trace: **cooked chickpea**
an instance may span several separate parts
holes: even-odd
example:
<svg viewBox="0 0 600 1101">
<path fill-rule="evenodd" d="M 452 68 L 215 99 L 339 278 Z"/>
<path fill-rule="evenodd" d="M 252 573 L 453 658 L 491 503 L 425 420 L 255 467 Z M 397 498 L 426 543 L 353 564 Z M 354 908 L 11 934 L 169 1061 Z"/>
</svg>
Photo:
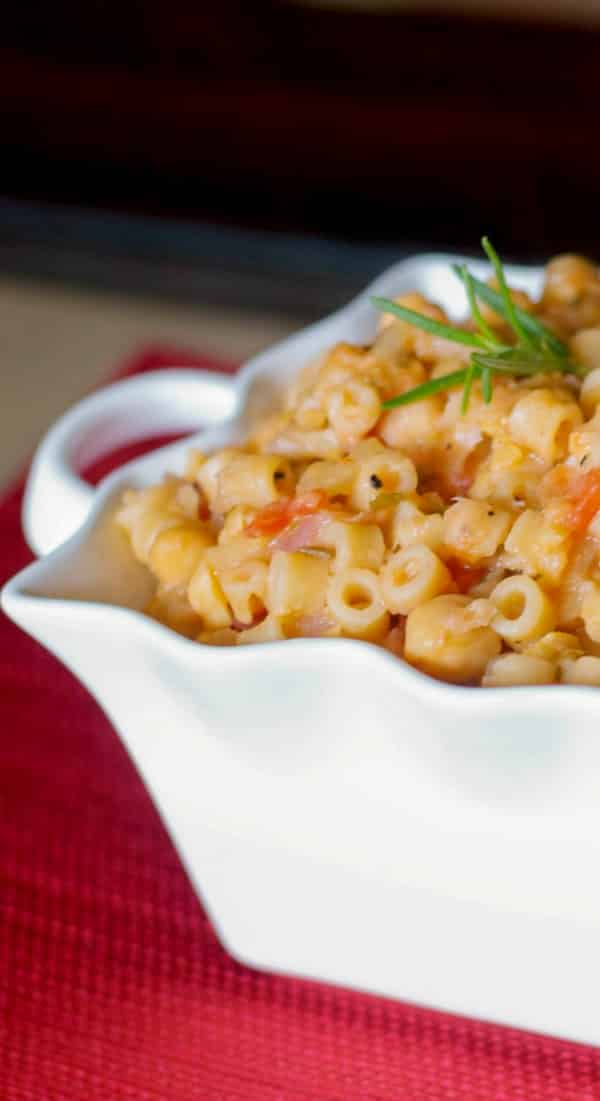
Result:
<svg viewBox="0 0 600 1101">
<path fill-rule="evenodd" d="M 584 295 L 591 285 L 598 284 L 598 271 L 595 265 L 583 257 L 573 254 L 563 254 L 550 261 L 546 268 L 546 279 L 544 291 L 544 301 L 550 304 L 554 303 L 572 305 Z"/>
<path fill-rule="evenodd" d="M 489 662 L 501 651 L 501 640 L 497 633 L 488 626 L 470 628 L 465 614 L 464 619 L 465 630 L 457 631 L 461 624 L 456 619 L 468 610 L 469 597 L 451 594 L 438 596 L 411 611 L 406 622 L 405 657 L 419 669 L 441 679 L 457 683 L 475 683 L 481 678 Z"/>
<path fill-rule="evenodd" d="M 443 541 L 446 552 L 467 563 L 472 564 L 495 554 L 504 541 L 510 529 L 512 522 L 511 513 L 498 507 L 491 507 L 488 503 L 464 498 L 449 506 L 444 515 Z"/>
<path fill-rule="evenodd" d="M 551 661 L 539 657 L 526 655 L 518 653 L 505 653 L 493 658 L 488 665 L 482 679 L 482 686 L 487 687 L 501 687 L 534 684 L 552 684 L 556 677 L 556 667 Z"/>
</svg>

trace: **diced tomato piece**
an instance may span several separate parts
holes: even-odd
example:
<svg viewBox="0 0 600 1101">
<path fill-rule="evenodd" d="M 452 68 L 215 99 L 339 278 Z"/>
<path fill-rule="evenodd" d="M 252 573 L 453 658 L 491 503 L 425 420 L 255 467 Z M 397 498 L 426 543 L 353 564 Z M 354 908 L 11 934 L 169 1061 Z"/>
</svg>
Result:
<svg viewBox="0 0 600 1101">
<path fill-rule="evenodd" d="M 452 559 L 445 563 L 451 575 L 459 592 L 463 594 L 468 592 L 473 587 L 480 582 L 485 574 L 485 568 L 472 566 L 455 559 Z"/>
<path fill-rule="evenodd" d="M 210 509 L 207 501 L 204 495 L 200 495 L 198 505 L 198 518 L 203 522 L 210 520 Z"/>
<path fill-rule="evenodd" d="M 329 498 L 326 492 L 319 490 L 313 490 L 300 495 L 292 499 L 290 510 L 291 518 L 316 512 L 327 507 L 329 503 Z"/>
<path fill-rule="evenodd" d="M 593 470 L 575 480 L 569 491 L 568 496 L 572 504 L 570 520 L 570 525 L 574 533 L 583 534 L 600 509 L 600 470 Z"/>
<path fill-rule="evenodd" d="M 291 498 L 285 497 L 262 508 L 244 530 L 245 534 L 252 536 L 277 534 L 288 523 L 288 512 Z"/>
<path fill-rule="evenodd" d="M 251 536 L 270 535 L 275 536 L 297 517 L 311 514 L 325 508 L 329 503 L 329 499 L 326 493 L 320 490 L 315 490 L 293 497 L 284 497 L 263 507 L 245 529 L 245 534 Z"/>
<path fill-rule="evenodd" d="M 329 498 L 327 493 L 322 490 L 313 490 L 296 497 L 293 503 L 292 511 L 294 515 L 303 515 L 317 511 L 326 507 L 329 503 Z"/>
</svg>

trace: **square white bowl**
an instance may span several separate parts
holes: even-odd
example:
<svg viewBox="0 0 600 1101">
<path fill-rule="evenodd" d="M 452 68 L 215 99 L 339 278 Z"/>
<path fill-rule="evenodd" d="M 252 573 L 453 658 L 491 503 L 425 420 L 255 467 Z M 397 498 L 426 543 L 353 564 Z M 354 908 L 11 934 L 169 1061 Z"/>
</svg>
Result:
<svg viewBox="0 0 600 1101">
<path fill-rule="evenodd" d="M 189 438 L 126 465 L 93 492 L 78 479 L 74 467 L 135 434 L 209 423 L 191 442 L 205 449 L 238 440 L 307 359 L 336 340 L 367 341 L 377 322 L 369 294 L 398 294 L 415 287 L 457 315 L 464 309 L 463 293 L 448 266 L 461 257 L 423 256 L 396 265 L 343 310 L 253 359 L 234 380 L 204 373 L 170 371 L 127 381 L 87 398 L 52 429 L 36 455 L 26 500 L 25 527 L 34 549 L 52 552 L 14 578 L 1 593 L 4 611 L 72 668 L 104 707 L 140 770 L 190 876 L 224 944 L 238 958 L 257 967 L 320 979 L 474 1016 L 600 1045 L 600 691 L 568 686 L 485 690 L 450 686 L 431 680 L 375 646 L 348 640 L 299 640 L 228 650 L 190 643 L 142 615 L 149 581 L 110 520 L 115 501 L 124 486 L 150 484 L 167 471 L 181 471 Z M 541 280 L 538 269 L 507 269 L 511 282 L 535 292 Z M 487 275 L 485 265 L 472 263 L 476 275 Z"/>
</svg>

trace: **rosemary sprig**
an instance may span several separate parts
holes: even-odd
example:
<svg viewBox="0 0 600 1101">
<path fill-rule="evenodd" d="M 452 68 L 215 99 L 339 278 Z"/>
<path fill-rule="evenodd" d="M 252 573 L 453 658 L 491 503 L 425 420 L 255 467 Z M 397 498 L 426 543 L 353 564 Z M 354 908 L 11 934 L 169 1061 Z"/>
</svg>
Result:
<svg viewBox="0 0 600 1101">
<path fill-rule="evenodd" d="M 557 356 L 568 357 L 568 350 L 566 345 L 539 320 L 518 307 L 513 303 L 514 312 L 522 328 L 537 339 L 540 346 L 545 347 Z M 498 291 L 478 279 L 469 272 L 469 276 L 477 298 L 488 306 L 507 321 L 503 300 Z M 451 270 L 464 282 L 465 266 L 453 265 Z"/>
<path fill-rule="evenodd" d="M 529 376 L 551 372 L 583 374 L 584 368 L 570 360 L 567 347 L 541 322 L 516 306 L 511 297 L 501 261 L 488 238 L 484 237 L 481 244 L 492 265 L 499 287 L 498 292 L 473 276 L 465 265 L 452 267 L 465 286 L 472 318 L 476 328 L 475 332 L 444 324 L 383 297 L 375 297 L 371 300 L 377 308 L 431 334 L 472 348 L 470 364 L 463 369 L 432 379 L 383 403 L 383 407 L 387 409 L 421 400 L 438 392 L 463 385 L 461 412 L 466 414 L 474 380 L 480 380 L 484 402 L 489 403 L 492 399 L 493 376 L 496 372 L 515 376 Z M 487 304 L 504 319 L 515 335 L 515 344 L 504 344 L 486 322 L 481 313 L 478 300 Z"/>
<path fill-rule="evenodd" d="M 480 311 L 476 296 L 476 291 L 473 278 L 466 265 L 456 266 L 465 287 L 472 317 L 477 327 L 484 337 L 492 344 L 498 343 L 497 338 L 485 321 Z"/>
<path fill-rule="evenodd" d="M 548 356 L 535 352 L 529 355 L 525 355 L 522 349 L 516 346 L 495 355 L 476 353 L 473 357 L 480 366 L 490 368 L 491 370 L 508 374 L 535 375 L 551 371 L 566 374 L 581 374 L 586 370 L 578 364 L 562 357 L 548 367 Z"/>
<path fill-rule="evenodd" d="M 496 252 L 488 238 L 484 236 L 481 241 L 482 246 L 493 268 L 499 288 L 499 292 L 504 306 L 504 316 L 515 333 L 519 342 L 533 349 L 536 345 L 532 336 L 520 322 L 506 282 L 503 266 Z"/>
<path fill-rule="evenodd" d="M 442 391 L 452 389 L 463 383 L 463 403 L 461 410 L 464 414 L 468 405 L 468 398 L 473 383 L 477 378 L 482 381 L 483 396 L 486 401 L 492 400 L 489 394 L 490 379 L 494 372 L 520 377 L 532 376 L 548 370 L 547 366 L 541 367 L 532 361 L 524 362 L 505 362 L 499 357 L 474 355 L 468 367 L 429 380 L 383 403 L 384 409 L 412 403 Z M 573 373 L 572 364 L 568 373 Z M 465 407 L 465 389 L 467 394 Z"/>
</svg>

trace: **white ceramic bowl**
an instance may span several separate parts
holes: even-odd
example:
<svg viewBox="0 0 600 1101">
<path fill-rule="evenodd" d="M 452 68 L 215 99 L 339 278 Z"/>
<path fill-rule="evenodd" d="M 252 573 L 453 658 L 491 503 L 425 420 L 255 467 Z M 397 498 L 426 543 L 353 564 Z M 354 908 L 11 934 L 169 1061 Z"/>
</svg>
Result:
<svg viewBox="0 0 600 1101">
<path fill-rule="evenodd" d="M 455 256 L 416 257 L 389 270 L 348 307 L 253 359 L 235 379 L 191 371 L 156 373 L 115 384 L 78 404 L 48 433 L 33 462 L 23 515 L 28 540 L 44 557 L 10 581 L 1 595 L 5 612 L 61 659 L 93 693 L 114 723 L 137 765 L 224 944 L 236 957 L 257 967 L 309 976 L 450 1010 L 598 1044 L 600 1039 L 600 690 L 576 687 L 484 689 L 455 687 L 430 680 L 374 645 L 346 640 L 298 640 L 231 649 L 205 647 L 183 639 L 139 613 L 149 593 L 146 571 L 133 561 L 110 515 L 123 486 L 152 484 L 166 471 L 180 472 L 189 438 L 137 460 L 112 474 L 95 492 L 79 480 L 74 469 L 132 436 L 206 425 L 192 443 L 208 449 L 238 438 L 303 363 L 335 340 L 368 341 L 377 323 L 368 294 L 397 294 L 416 287 L 457 314 L 464 306 L 461 288 L 448 269 Z M 535 291 L 541 273 L 522 268 L 507 271 L 513 283 Z"/>
</svg>

